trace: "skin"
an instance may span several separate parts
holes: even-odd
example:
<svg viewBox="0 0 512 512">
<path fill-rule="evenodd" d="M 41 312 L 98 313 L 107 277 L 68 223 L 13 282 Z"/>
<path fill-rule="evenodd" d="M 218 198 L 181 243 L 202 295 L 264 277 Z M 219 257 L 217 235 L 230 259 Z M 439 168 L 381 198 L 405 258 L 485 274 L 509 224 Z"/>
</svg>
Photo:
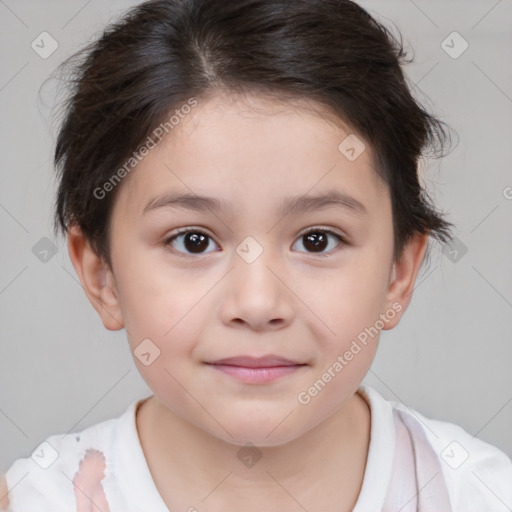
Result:
<svg viewBox="0 0 512 512">
<path fill-rule="evenodd" d="M 132 352 L 147 337 L 160 349 L 160 356 L 147 366 L 134 357 L 137 368 L 154 393 L 137 411 L 137 425 L 141 443 L 158 491 L 171 510 L 299 511 L 352 510 L 361 488 L 369 445 L 370 410 L 357 391 L 375 356 L 379 340 L 377 335 L 305 406 L 298 401 L 298 393 L 309 389 L 365 329 L 398 304 L 401 308 L 383 327 L 391 330 L 406 310 L 426 248 L 427 235 L 413 236 L 398 261 L 393 261 L 393 229 L 390 192 L 374 170 L 370 144 L 354 162 L 347 159 L 337 148 L 351 131 L 340 119 L 335 123 L 319 105 L 303 102 L 285 104 L 255 94 L 243 97 L 219 93 L 201 102 L 124 178 L 113 209 L 111 229 L 112 270 L 98 257 L 76 226 L 68 232 L 68 253 L 89 299 L 109 331 L 125 328 Z M 274 354 L 306 364 L 290 375 L 266 384 L 247 384 L 207 366 L 204 362 L 240 355 L 260 356 Z M 312 196 L 333 188 L 360 201 L 367 212 L 359 214 L 350 209 L 333 207 L 279 217 L 276 210 L 286 196 Z M 141 214 L 151 198 L 173 191 L 212 196 L 228 203 L 229 210 L 215 213 L 162 208 Z M 319 254 L 301 235 L 318 225 L 344 235 L 346 244 L 331 236 Z M 184 226 L 208 235 L 201 253 L 191 253 L 183 235 L 165 247 L 164 241 Z M 264 251 L 249 264 L 235 250 L 250 235 Z M 236 453 L 249 442 L 256 446 L 261 457 L 251 469 L 242 464 Z"/>
</svg>

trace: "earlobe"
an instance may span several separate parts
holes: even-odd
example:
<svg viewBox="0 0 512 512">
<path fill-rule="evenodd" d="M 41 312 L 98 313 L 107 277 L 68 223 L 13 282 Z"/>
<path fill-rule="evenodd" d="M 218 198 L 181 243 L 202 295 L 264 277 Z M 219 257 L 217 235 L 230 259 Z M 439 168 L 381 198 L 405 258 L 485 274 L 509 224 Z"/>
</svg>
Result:
<svg viewBox="0 0 512 512">
<path fill-rule="evenodd" d="M 96 253 L 78 226 L 74 225 L 68 229 L 68 249 L 70 258 L 84 290 L 89 300 L 100 316 L 105 327 L 110 330 L 118 330 L 124 327 L 117 289 L 112 272 L 105 263 Z"/>
<path fill-rule="evenodd" d="M 393 319 L 387 323 L 384 329 L 391 329 L 397 325 L 401 317 L 409 305 L 416 280 L 418 274 L 426 252 L 428 241 L 428 234 L 417 234 L 411 238 L 404 248 L 399 260 L 394 263 L 391 271 L 390 282 L 386 302 L 386 310 L 393 309 L 400 312 L 393 317 Z"/>
</svg>

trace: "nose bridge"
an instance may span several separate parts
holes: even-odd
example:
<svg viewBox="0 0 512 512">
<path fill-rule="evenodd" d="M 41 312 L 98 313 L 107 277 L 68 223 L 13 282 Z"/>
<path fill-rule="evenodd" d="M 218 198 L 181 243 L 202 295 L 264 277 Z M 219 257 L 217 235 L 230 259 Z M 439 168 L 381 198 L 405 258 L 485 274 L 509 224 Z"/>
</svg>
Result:
<svg viewBox="0 0 512 512">
<path fill-rule="evenodd" d="M 253 236 L 249 235 L 236 246 L 236 256 L 234 257 L 235 273 L 237 280 L 242 282 L 238 284 L 248 284 L 254 293 L 262 292 L 267 293 L 275 292 L 276 278 L 274 274 L 270 269 L 278 267 L 277 253 L 271 246 L 269 241 L 270 237 L 266 237 L 263 241 L 263 235 L 257 239 Z"/>
<path fill-rule="evenodd" d="M 277 256 L 278 252 L 270 247 L 266 247 L 253 236 L 248 236 L 235 248 L 236 252 L 233 256 L 233 268 L 228 279 L 228 284 L 221 308 L 224 322 L 246 323 L 252 327 L 260 329 L 267 325 L 281 325 L 289 322 L 292 312 L 292 307 L 289 301 L 290 297 L 282 278 L 278 279 L 280 265 Z M 269 240 L 268 236 L 265 240 Z"/>
</svg>

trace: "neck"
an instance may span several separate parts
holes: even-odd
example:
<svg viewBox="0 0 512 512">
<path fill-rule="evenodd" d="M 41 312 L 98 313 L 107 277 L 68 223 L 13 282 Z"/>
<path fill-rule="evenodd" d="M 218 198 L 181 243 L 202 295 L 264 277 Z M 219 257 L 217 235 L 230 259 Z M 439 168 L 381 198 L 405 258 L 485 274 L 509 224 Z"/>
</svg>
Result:
<svg viewBox="0 0 512 512">
<path fill-rule="evenodd" d="M 187 510 L 193 506 L 206 505 L 208 511 L 237 508 L 247 510 L 248 504 L 255 510 L 298 510 L 299 504 L 309 510 L 319 510 L 319 499 L 327 504 L 330 497 L 336 505 L 335 510 L 344 510 L 340 503 L 341 498 L 349 511 L 355 504 L 362 485 L 370 437 L 370 411 L 366 401 L 356 392 L 343 407 L 317 426 L 300 437 L 282 445 L 269 447 L 244 447 L 228 443 L 187 422 L 173 412 L 153 396 L 141 405 L 137 414 L 137 426 L 143 450 L 158 491 L 170 508 Z M 335 491 L 332 496 L 327 496 L 331 489 Z"/>
</svg>

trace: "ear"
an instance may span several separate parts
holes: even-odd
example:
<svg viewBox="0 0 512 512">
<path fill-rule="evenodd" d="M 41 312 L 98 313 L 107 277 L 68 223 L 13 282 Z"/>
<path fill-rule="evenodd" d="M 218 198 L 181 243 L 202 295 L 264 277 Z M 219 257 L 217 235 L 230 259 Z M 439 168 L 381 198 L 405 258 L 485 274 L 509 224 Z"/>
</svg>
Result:
<svg viewBox="0 0 512 512">
<path fill-rule="evenodd" d="M 396 313 L 393 318 L 386 322 L 384 328 L 386 330 L 391 329 L 399 323 L 401 317 L 409 305 L 412 295 L 417 276 L 426 252 L 428 239 L 429 234 L 417 234 L 412 237 L 406 245 L 403 250 L 399 260 L 393 264 L 386 301 L 386 311 L 395 311 Z"/>
<path fill-rule="evenodd" d="M 68 239 L 68 249 L 70 258 L 84 290 L 89 300 L 100 316 L 105 327 L 109 330 L 119 330 L 125 327 L 118 297 L 118 293 L 113 274 L 106 263 L 98 256 L 78 226 L 74 225 L 69 228 L 67 235 Z"/>
</svg>

